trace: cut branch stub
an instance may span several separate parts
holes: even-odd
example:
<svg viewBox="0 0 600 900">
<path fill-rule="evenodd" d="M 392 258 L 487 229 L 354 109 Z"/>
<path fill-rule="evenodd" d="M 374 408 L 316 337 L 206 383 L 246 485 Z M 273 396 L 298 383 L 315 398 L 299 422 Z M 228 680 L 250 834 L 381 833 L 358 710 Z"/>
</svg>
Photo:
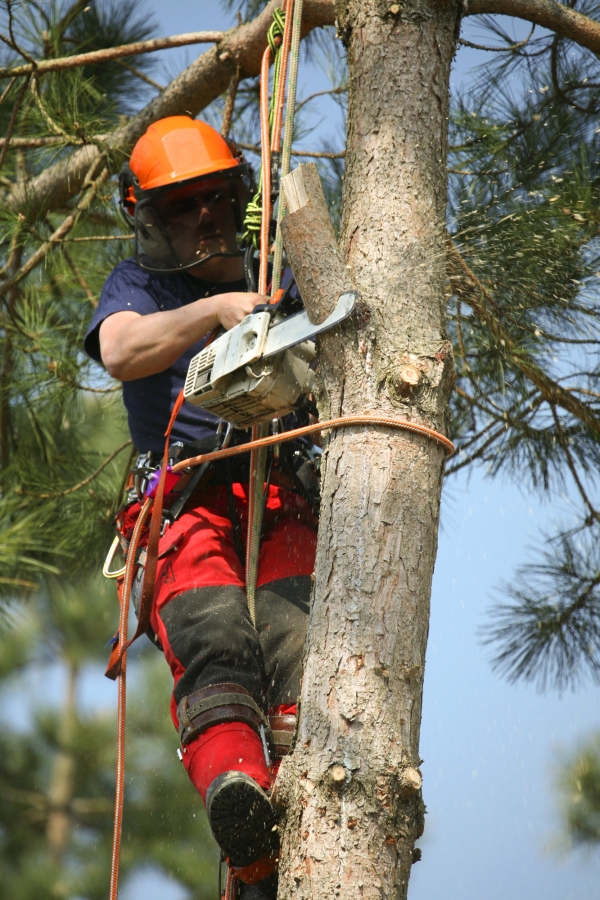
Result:
<svg viewBox="0 0 600 900">
<path fill-rule="evenodd" d="M 345 785 L 347 778 L 347 773 L 345 768 L 340 764 L 335 764 L 329 771 L 329 780 L 332 787 L 339 790 Z"/>
<path fill-rule="evenodd" d="M 400 795 L 405 798 L 407 798 L 417 793 L 422 788 L 422 776 L 418 769 L 412 767 L 408 767 L 402 771 L 400 782 Z"/>
<path fill-rule="evenodd" d="M 281 184 L 288 211 L 281 224 L 284 243 L 290 265 L 311 322 L 319 325 L 332 313 L 342 292 L 353 289 L 338 249 L 329 212 L 316 165 L 309 163 L 300 166 L 283 178 Z"/>
</svg>

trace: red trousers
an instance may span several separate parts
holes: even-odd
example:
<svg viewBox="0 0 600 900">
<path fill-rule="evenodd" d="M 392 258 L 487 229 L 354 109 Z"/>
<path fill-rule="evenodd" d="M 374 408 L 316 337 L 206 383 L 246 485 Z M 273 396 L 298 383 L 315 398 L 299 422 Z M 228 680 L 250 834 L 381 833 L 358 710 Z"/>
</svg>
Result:
<svg viewBox="0 0 600 900">
<path fill-rule="evenodd" d="M 265 711 L 297 700 L 300 684 L 300 671 L 316 546 L 317 521 L 300 495 L 272 485 L 268 491 L 259 559 L 256 598 L 256 624 L 251 622 L 246 602 L 244 569 L 236 551 L 226 485 L 204 489 L 200 503 L 182 514 L 161 538 L 151 625 L 160 642 L 173 675 L 175 686 L 171 711 L 176 724 L 175 706 L 183 697 L 212 684 L 231 682 L 244 686 Z M 248 485 L 235 483 L 233 493 L 242 546 L 246 543 Z M 127 517 L 130 525 L 138 511 L 133 507 Z"/>
</svg>

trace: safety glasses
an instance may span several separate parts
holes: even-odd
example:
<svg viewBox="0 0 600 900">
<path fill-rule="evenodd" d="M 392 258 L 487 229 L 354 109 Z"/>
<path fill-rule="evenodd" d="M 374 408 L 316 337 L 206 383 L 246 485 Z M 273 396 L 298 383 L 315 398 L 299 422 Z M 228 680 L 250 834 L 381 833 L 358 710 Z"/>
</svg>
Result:
<svg viewBox="0 0 600 900">
<path fill-rule="evenodd" d="M 217 255 L 231 257 L 241 255 L 236 243 L 235 235 L 241 231 L 241 217 L 239 176 L 236 172 L 237 177 L 223 176 L 198 179 L 176 186 L 167 186 L 148 193 L 141 193 L 136 201 L 134 219 L 136 247 L 136 258 L 141 268 L 152 271 L 174 272 L 192 268 Z M 213 231 L 226 236 L 225 245 L 201 248 L 201 240 Z"/>
</svg>

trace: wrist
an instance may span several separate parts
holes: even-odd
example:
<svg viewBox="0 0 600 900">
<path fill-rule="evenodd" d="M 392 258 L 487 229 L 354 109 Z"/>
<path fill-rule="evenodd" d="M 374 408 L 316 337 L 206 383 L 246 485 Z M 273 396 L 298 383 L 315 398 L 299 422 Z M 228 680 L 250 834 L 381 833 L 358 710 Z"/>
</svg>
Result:
<svg viewBox="0 0 600 900">
<path fill-rule="evenodd" d="M 205 332 L 212 331 L 220 325 L 219 308 L 219 300 L 222 295 L 218 295 L 206 298 L 199 301 L 201 318 Z"/>
</svg>

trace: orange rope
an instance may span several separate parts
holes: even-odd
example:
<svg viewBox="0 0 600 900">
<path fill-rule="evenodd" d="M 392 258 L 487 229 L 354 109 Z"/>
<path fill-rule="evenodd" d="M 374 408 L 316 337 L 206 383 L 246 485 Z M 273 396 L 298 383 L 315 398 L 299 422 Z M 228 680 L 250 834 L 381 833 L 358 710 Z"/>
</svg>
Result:
<svg viewBox="0 0 600 900">
<path fill-rule="evenodd" d="M 445 436 L 434 430 L 419 424 L 383 416 L 364 414 L 341 417 L 306 426 L 256 440 L 247 443 L 187 459 L 177 464 L 173 468 L 174 473 L 187 467 L 194 466 L 217 459 L 233 456 L 253 450 L 325 430 L 352 426 L 369 425 L 399 429 L 422 435 L 436 441 L 444 447 L 450 456 L 454 451 L 454 444 Z"/>
<path fill-rule="evenodd" d="M 126 684 L 126 657 L 127 649 L 145 629 L 143 609 L 153 599 L 145 595 L 153 593 L 162 520 L 163 497 L 167 470 L 170 436 L 173 425 L 184 401 L 182 389 L 174 405 L 165 434 L 165 446 L 161 473 L 155 497 L 146 499 L 134 528 L 127 554 L 125 577 L 120 595 L 120 614 L 118 652 L 110 655 L 109 668 L 118 673 L 118 706 L 115 804 L 109 900 L 117 900 L 118 895 L 124 790 L 125 764 Z M 127 629 L 133 570 L 137 563 L 137 550 L 142 529 L 151 510 L 152 514 L 147 551 L 147 564 L 136 632 L 131 640 L 127 641 Z"/>
<path fill-rule="evenodd" d="M 109 896 L 109 900 L 117 900 L 118 890 L 124 791 L 125 761 L 126 682 L 126 654 L 129 602 L 134 568 L 136 563 L 137 550 L 141 534 L 153 505 L 153 500 L 149 497 L 143 505 L 135 525 L 128 550 L 126 567 L 122 589 L 119 593 L 120 608 L 119 631 L 119 647 L 122 652 L 120 673 L 118 679 L 118 708 L 117 731 L 116 775 L 115 802 Z"/>
<path fill-rule="evenodd" d="M 285 16 L 284 30 L 281 48 L 281 60 L 279 81 L 272 135 L 272 140 L 271 151 L 279 154 L 281 147 L 281 136 L 286 85 L 289 53 L 291 44 L 293 12 L 294 0 L 287 0 L 283 5 Z"/>
<path fill-rule="evenodd" d="M 262 212 L 260 242 L 260 263 L 258 293 L 266 295 L 267 290 L 269 240 L 269 230 L 271 215 L 271 191 L 269 115 L 269 81 L 270 49 L 267 45 L 262 57 L 260 80 L 260 115 L 262 162 Z"/>
</svg>

